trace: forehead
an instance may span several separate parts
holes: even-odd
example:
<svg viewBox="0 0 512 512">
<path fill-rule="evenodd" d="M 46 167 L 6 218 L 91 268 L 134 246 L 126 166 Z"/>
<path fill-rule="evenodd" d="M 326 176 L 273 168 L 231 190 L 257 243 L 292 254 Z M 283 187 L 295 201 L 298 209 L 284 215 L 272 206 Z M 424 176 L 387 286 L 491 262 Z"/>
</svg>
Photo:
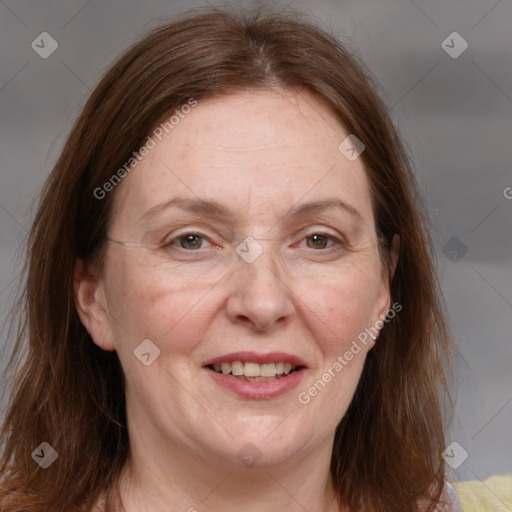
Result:
<svg viewBox="0 0 512 512">
<path fill-rule="evenodd" d="M 201 101 L 186 114 L 181 115 L 178 123 L 159 139 L 150 133 L 156 145 L 128 175 L 117 192 L 114 218 L 121 215 L 126 221 L 134 222 L 149 209 L 178 195 L 196 199 L 208 198 L 222 202 L 241 215 L 264 217 L 277 215 L 302 201 L 311 201 L 336 196 L 346 201 L 368 218 L 372 218 L 371 203 L 367 178 L 361 159 L 350 161 L 339 151 L 338 146 L 349 134 L 325 105 L 308 92 L 295 93 L 265 90 L 240 92 Z"/>
</svg>

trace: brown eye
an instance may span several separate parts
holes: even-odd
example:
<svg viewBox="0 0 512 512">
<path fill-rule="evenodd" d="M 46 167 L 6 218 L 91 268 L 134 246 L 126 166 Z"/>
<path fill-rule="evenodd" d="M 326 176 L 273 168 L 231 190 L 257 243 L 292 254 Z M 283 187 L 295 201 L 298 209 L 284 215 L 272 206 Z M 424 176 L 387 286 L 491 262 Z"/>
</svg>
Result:
<svg viewBox="0 0 512 512">
<path fill-rule="evenodd" d="M 180 246 L 185 249 L 195 249 L 200 248 L 201 244 L 202 237 L 200 235 L 192 234 L 187 234 L 179 237 L 178 239 L 180 242 Z"/>
<path fill-rule="evenodd" d="M 163 248 L 168 249 L 191 251 L 193 252 L 203 248 L 204 242 L 206 242 L 208 238 L 196 233 L 190 232 L 179 235 L 172 239 L 162 245 Z"/>
<path fill-rule="evenodd" d="M 329 235 L 322 233 L 315 233 L 304 238 L 308 241 L 307 244 L 309 248 L 318 249 L 325 249 L 329 240 L 334 240 L 334 238 Z M 311 243 L 308 242 L 311 241 Z"/>
</svg>

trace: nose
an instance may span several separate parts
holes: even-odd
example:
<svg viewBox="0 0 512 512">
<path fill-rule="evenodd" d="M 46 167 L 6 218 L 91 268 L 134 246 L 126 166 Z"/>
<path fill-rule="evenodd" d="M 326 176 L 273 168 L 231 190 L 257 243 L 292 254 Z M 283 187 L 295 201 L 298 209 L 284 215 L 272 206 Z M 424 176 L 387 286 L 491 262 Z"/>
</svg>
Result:
<svg viewBox="0 0 512 512">
<path fill-rule="evenodd" d="M 264 250 L 255 260 L 249 263 L 240 256 L 231 277 L 231 285 L 226 307 L 228 317 L 234 323 L 244 323 L 254 331 L 272 331 L 286 324 L 289 320 L 294 310 L 292 299 L 293 295 L 290 286 L 290 281 L 276 260 L 276 254 L 266 246 Z"/>
</svg>

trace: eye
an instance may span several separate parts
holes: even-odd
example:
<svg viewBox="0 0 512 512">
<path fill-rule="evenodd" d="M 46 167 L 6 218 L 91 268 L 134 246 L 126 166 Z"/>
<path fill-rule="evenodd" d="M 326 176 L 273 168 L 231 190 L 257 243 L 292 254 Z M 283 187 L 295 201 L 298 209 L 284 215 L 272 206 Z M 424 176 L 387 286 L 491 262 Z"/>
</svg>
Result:
<svg viewBox="0 0 512 512">
<path fill-rule="evenodd" d="M 328 249 L 324 252 L 330 252 L 333 250 L 337 250 L 340 246 L 344 246 L 344 242 L 338 238 L 328 233 L 322 232 L 316 232 L 308 235 L 303 238 L 306 242 L 308 248 L 322 250 Z M 330 241 L 333 244 L 327 247 L 327 245 Z"/>
<path fill-rule="evenodd" d="M 202 248 L 202 242 L 208 241 L 207 237 L 206 237 L 198 233 L 190 232 L 186 232 L 188 233 L 183 233 L 162 244 L 162 247 L 167 249 L 172 248 L 182 249 L 188 251 L 195 251 Z M 177 243 L 179 247 L 174 247 Z"/>
</svg>

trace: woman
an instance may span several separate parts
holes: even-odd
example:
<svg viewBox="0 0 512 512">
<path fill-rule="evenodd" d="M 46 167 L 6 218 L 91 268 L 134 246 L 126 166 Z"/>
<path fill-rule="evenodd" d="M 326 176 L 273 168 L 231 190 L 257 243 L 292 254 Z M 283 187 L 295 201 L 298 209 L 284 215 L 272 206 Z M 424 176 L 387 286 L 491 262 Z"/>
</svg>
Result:
<svg viewBox="0 0 512 512">
<path fill-rule="evenodd" d="M 45 186 L 28 245 L 25 303 L 14 355 L 27 357 L 20 362 L 4 427 L 0 508 L 7 511 L 208 510 L 408 511 L 459 510 L 457 500 L 445 479 L 443 423 L 437 385 L 445 386 L 443 367 L 451 346 L 432 263 L 426 219 L 406 153 L 365 68 L 339 42 L 312 25 L 291 15 L 241 16 L 220 10 L 187 16 L 155 30 L 128 51 L 111 68 L 93 92 Z"/>
</svg>

